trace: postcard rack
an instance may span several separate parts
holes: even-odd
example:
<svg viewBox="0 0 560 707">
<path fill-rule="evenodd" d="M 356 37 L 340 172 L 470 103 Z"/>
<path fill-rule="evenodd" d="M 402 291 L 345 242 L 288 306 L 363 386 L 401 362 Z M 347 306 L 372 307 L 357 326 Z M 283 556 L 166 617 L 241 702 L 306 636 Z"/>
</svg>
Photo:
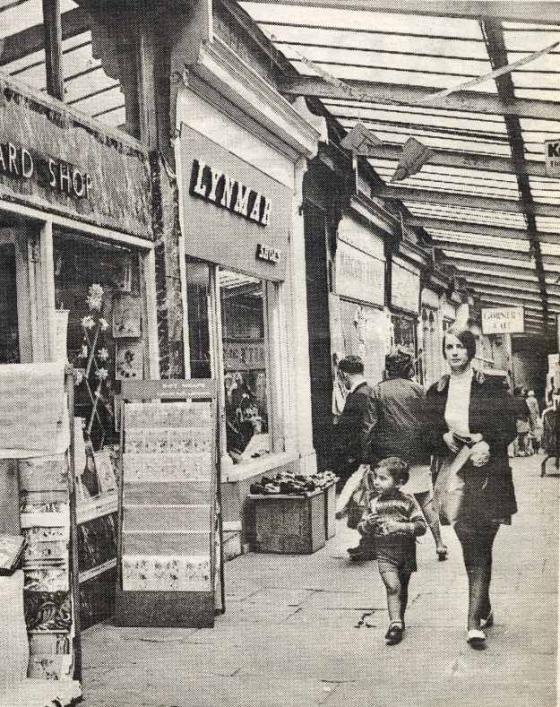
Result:
<svg viewBox="0 0 560 707">
<path fill-rule="evenodd" d="M 120 445 L 121 483 L 119 497 L 119 541 L 115 611 L 115 622 L 122 626 L 155 626 L 212 627 L 217 605 L 223 610 L 223 572 L 216 443 L 216 384 L 214 380 L 180 380 L 123 381 L 121 392 Z M 218 584 L 222 589 L 221 596 L 215 591 Z"/>
</svg>

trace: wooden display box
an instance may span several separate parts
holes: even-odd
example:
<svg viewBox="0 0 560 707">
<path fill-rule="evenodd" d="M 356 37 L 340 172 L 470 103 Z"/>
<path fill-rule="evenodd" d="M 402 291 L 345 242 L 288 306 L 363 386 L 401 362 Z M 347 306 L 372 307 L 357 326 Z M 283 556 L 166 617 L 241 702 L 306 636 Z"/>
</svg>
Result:
<svg viewBox="0 0 560 707">
<path fill-rule="evenodd" d="M 324 488 L 325 518 L 326 540 L 330 539 L 334 537 L 336 533 L 336 483 L 334 483 L 329 486 Z"/>
<path fill-rule="evenodd" d="M 325 490 L 318 490 L 307 496 L 287 495 L 249 495 L 248 499 L 253 508 L 254 530 L 253 550 L 257 552 L 267 552 L 289 554 L 310 554 L 325 546 L 326 533 L 325 526 Z"/>
</svg>

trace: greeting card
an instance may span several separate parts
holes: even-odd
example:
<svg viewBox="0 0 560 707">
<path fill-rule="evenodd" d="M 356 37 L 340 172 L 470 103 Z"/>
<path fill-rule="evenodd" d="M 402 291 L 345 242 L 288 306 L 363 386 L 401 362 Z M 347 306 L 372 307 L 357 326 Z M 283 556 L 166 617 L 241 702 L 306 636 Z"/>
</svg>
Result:
<svg viewBox="0 0 560 707">
<path fill-rule="evenodd" d="M 141 336 L 141 301 L 139 297 L 127 294 L 123 294 L 114 298 L 113 305 L 113 338 L 135 338 Z"/>
</svg>

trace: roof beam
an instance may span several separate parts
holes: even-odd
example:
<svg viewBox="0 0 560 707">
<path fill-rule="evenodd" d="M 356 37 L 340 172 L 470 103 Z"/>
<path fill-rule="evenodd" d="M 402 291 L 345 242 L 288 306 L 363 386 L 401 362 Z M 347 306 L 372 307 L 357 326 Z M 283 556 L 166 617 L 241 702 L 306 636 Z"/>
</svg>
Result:
<svg viewBox="0 0 560 707">
<path fill-rule="evenodd" d="M 523 306 L 524 308 L 532 313 L 542 313 L 542 306 L 538 303 L 523 303 L 514 301 L 510 298 L 501 296 L 497 294 L 488 294 L 480 293 L 479 296 L 482 301 L 489 303 L 495 304 L 498 306 Z"/>
<path fill-rule="evenodd" d="M 351 79 L 329 81 L 324 78 L 312 76 L 289 77 L 284 75 L 279 85 L 279 90 L 285 94 L 308 97 L 347 99 L 380 104 L 426 107 L 425 99 L 441 90 L 439 88 L 385 83 Z M 517 115 L 522 118 L 532 118 L 558 120 L 558 102 L 518 98 L 506 105 L 496 95 L 465 91 L 458 91 L 438 101 L 437 108 L 466 112 L 494 115 Z"/>
<path fill-rule="evenodd" d="M 474 287 L 483 286 L 494 286 L 505 290 L 509 290 L 513 292 L 528 292 L 534 294 L 539 294 L 539 287 L 537 281 L 521 281 L 516 279 L 503 276 L 492 276 L 482 273 L 468 272 L 470 273 L 462 273 L 461 277 L 465 277 L 468 283 Z"/>
<path fill-rule="evenodd" d="M 505 273 L 512 271 L 523 271 L 532 273 L 538 281 L 538 277 L 533 264 L 529 262 L 518 261 L 501 259 L 485 255 L 480 256 L 474 259 L 472 255 L 460 252 L 448 251 L 444 246 L 440 250 L 444 252 L 445 257 L 456 264 L 456 261 L 462 262 L 466 267 L 473 268 L 479 265 L 487 265 L 493 268 L 503 269 Z M 560 265 L 558 270 L 560 273 Z"/>
<path fill-rule="evenodd" d="M 42 50 L 45 46 L 45 37 L 43 23 L 25 29 L 18 33 L 10 34 L 3 38 L 0 53 L 0 65 L 5 65 L 22 58 L 29 54 Z M 91 21 L 86 11 L 80 6 L 62 14 L 61 18 L 62 28 L 62 41 L 91 29 Z"/>
<path fill-rule="evenodd" d="M 521 200 L 476 196 L 464 193 L 439 191 L 419 188 L 383 186 L 376 190 L 374 195 L 383 198 L 411 202 L 430 203 L 470 208 L 477 210 L 496 211 L 507 213 L 524 213 L 529 212 L 536 216 L 547 216 L 560 218 L 560 206 L 538 203 L 524 205 Z"/>
<path fill-rule="evenodd" d="M 523 208 L 527 225 L 527 231 L 535 264 L 536 273 L 538 277 L 545 320 L 547 319 L 548 307 L 547 293 L 543 261 L 536 225 L 537 206 L 533 199 L 530 182 L 525 165 L 525 148 L 523 134 L 519 117 L 515 115 L 509 115 L 504 117 L 514 164 L 520 198 L 520 204 Z M 485 17 L 479 21 L 493 70 L 508 66 L 508 56 L 501 21 L 494 18 Z M 498 95 L 505 104 L 514 99 L 515 91 L 511 72 L 495 78 Z"/>
<path fill-rule="evenodd" d="M 439 238 L 434 240 L 435 247 L 448 252 L 461 253 L 472 255 L 475 260 L 481 256 L 500 257 L 507 259 L 516 260 L 527 263 L 529 267 L 533 267 L 529 252 L 521 252 L 504 249 L 500 249 L 490 246 L 481 246 L 465 243 L 459 243 L 455 241 L 440 240 Z M 560 258 L 558 261 L 560 265 Z"/>
<path fill-rule="evenodd" d="M 480 296 L 496 296 L 510 299 L 512 302 L 515 301 L 528 302 L 540 308 L 540 298 L 538 292 L 536 295 L 532 294 L 527 294 L 505 291 L 501 289 L 492 287 L 482 287 L 479 285 L 473 287 L 474 293 Z"/>
<path fill-rule="evenodd" d="M 488 276 L 495 278 L 507 277 L 514 280 L 532 283 L 538 285 L 538 280 L 535 274 L 522 268 L 518 269 L 506 268 L 502 270 L 499 269 L 500 266 L 477 263 L 472 262 L 468 264 L 464 261 L 453 260 L 451 257 L 447 258 L 460 272 L 462 277 L 468 278 L 469 274 L 478 274 Z"/>
<path fill-rule="evenodd" d="M 537 11 L 534 2 L 476 1 L 455 0 L 451 3 L 446 0 L 432 0 L 428 3 L 422 0 L 279 0 L 251 0 L 257 3 L 291 5 L 343 10 L 384 12 L 424 16 L 435 16 L 478 19 L 484 16 L 495 17 L 514 22 L 529 22 L 533 24 L 560 24 L 560 19 L 557 2 L 539 2 Z"/>
<path fill-rule="evenodd" d="M 511 174 L 514 170 L 514 165 L 511 158 L 457 150 L 439 149 L 430 147 L 432 155 L 426 164 L 454 168 L 480 170 Z M 398 161 L 402 153 L 402 145 L 396 144 L 381 144 L 373 147 L 374 157 Z M 527 162 L 527 173 L 531 176 L 546 177 L 544 162 L 532 160 Z"/>
<path fill-rule="evenodd" d="M 434 217 L 414 216 L 405 216 L 407 225 L 414 227 L 421 227 L 427 230 L 445 230 L 460 233 L 470 233 L 491 238 L 498 238 L 528 240 L 528 235 L 526 229 L 516 229 L 504 227 L 479 224 L 457 220 L 452 220 Z M 546 232 L 538 231 L 539 240 L 544 243 L 559 244 L 560 238 L 558 234 L 551 232 Z"/>
</svg>

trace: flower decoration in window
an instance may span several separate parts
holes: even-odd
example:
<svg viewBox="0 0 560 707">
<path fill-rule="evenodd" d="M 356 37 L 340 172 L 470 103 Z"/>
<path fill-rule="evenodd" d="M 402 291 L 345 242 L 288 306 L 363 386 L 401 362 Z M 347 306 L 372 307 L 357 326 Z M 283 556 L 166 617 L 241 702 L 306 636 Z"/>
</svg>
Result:
<svg viewBox="0 0 560 707">
<path fill-rule="evenodd" d="M 107 320 L 102 317 L 104 293 L 103 287 L 98 284 L 93 284 L 89 287 L 86 301 L 90 312 L 80 320 L 83 333 L 83 339 L 77 362 L 79 371 L 76 377 L 76 386 L 84 386 L 92 406 L 91 411 L 86 421 L 85 429 L 86 437 L 91 438 L 92 429 L 95 425 L 103 438 L 104 428 L 100 412 L 100 406 L 104 408 L 103 413 L 113 417 L 111 402 L 112 393 L 111 386 L 109 351 L 105 338 L 105 333 L 109 326 Z"/>
</svg>

